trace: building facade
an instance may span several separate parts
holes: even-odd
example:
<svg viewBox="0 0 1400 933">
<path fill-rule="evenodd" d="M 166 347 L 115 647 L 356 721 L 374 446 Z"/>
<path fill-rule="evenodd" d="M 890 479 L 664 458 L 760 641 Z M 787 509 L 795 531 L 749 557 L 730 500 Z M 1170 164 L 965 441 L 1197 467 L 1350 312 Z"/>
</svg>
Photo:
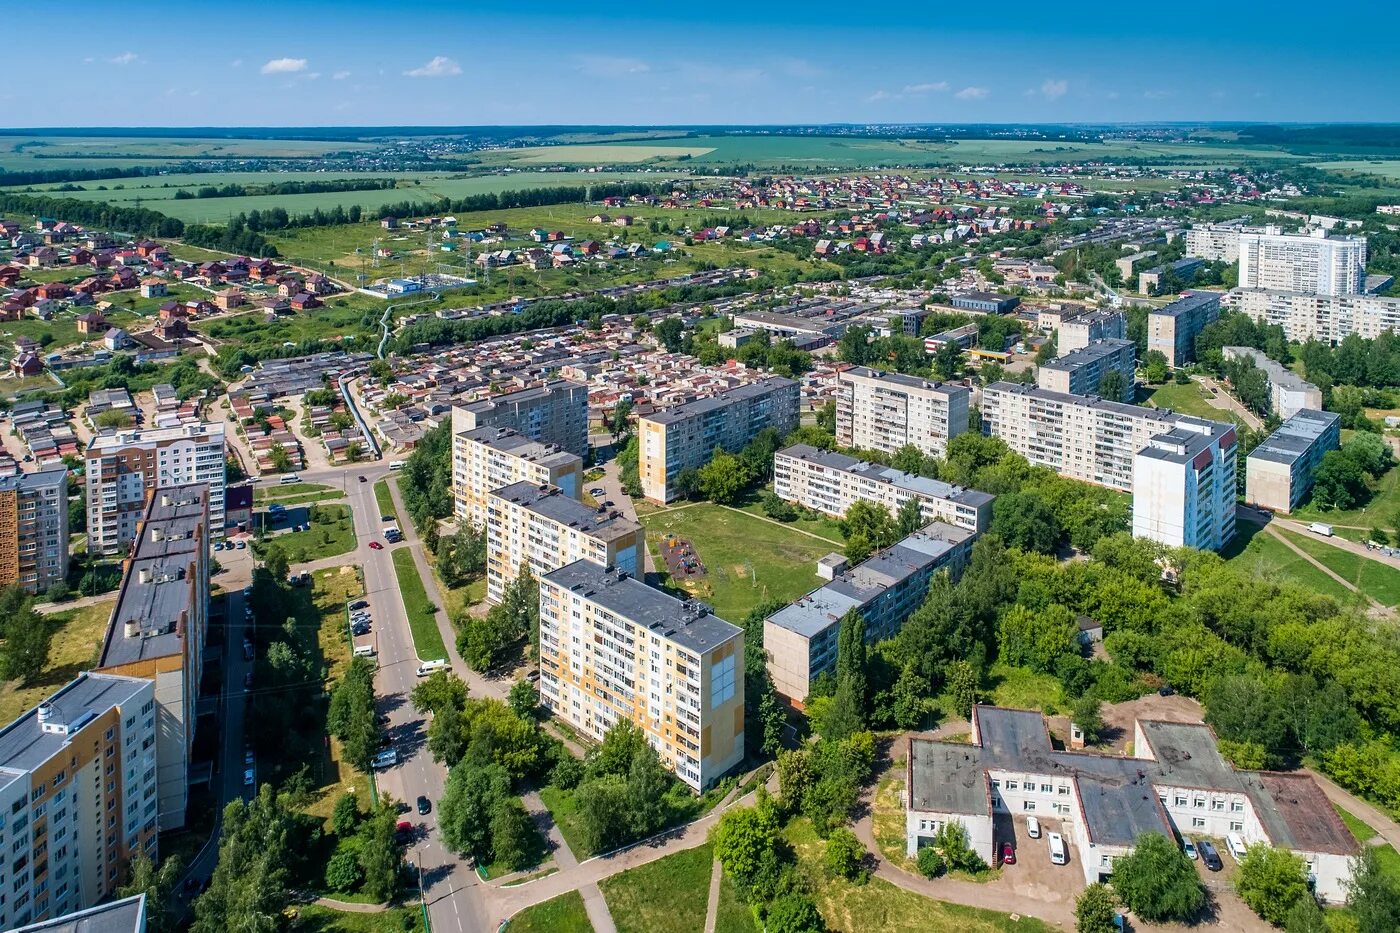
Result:
<svg viewBox="0 0 1400 933">
<path fill-rule="evenodd" d="M 1225 360 L 1251 359 L 1256 367 L 1263 371 L 1268 379 L 1270 395 L 1270 411 L 1287 420 L 1300 411 L 1306 409 L 1320 411 L 1324 405 L 1321 390 L 1281 364 L 1267 357 L 1263 352 L 1251 347 L 1238 347 L 1229 346 L 1221 348 Z"/>
<path fill-rule="evenodd" d="M 910 443 L 930 456 L 945 457 L 948 441 L 967 430 L 971 392 L 966 386 L 925 380 L 917 377 L 856 367 L 839 373 L 836 400 L 836 442 L 843 447 L 876 450 L 892 454 Z"/>
<path fill-rule="evenodd" d="M 967 564 L 976 532 L 935 521 L 854 567 L 835 576 L 831 582 L 811 592 L 770 616 L 764 623 L 764 647 L 770 676 L 777 692 L 797 707 L 805 704 L 813 679 L 835 667 L 841 618 L 849 611 L 859 612 L 868 644 L 896 635 L 909 615 L 924 602 L 932 575 L 945 568 L 955 579 Z"/>
<path fill-rule="evenodd" d="M 1239 310 L 1262 323 L 1280 325 L 1289 341 L 1304 342 L 1313 338 L 1334 346 L 1347 336 L 1354 333 L 1366 339 L 1373 339 L 1386 331 L 1400 332 L 1400 298 L 1361 294 L 1337 295 L 1331 296 L 1296 292 L 1241 289 L 1234 293 Z"/>
<path fill-rule="evenodd" d="M 67 485 L 67 468 L 62 465 L 0 479 L 0 586 L 16 585 L 28 593 L 42 593 L 55 584 L 66 580 L 69 567 L 69 505 Z"/>
<path fill-rule="evenodd" d="M 1329 236 L 1327 230 L 1319 228 L 1306 233 L 1287 234 L 1272 226 L 1261 230 L 1240 233 L 1238 283 L 1240 288 L 1288 291 L 1327 295 L 1359 294 L 1365 291 L 1367 244 L 1365 237 Z"/>
<path fill-rule="evenodd" d="M 209 574 L 209 490 L 202 483 L 158 490 L 147 507 L 130 555 L 123 563 L 123 578 L 95 667 L 100 672 L 152 681 L 157 712 L 158 796 L 161 831 L 185 826 L 192 758 L 197 724 L 197 705 L 208 632 Z"/>
<path fill-rule="evenodd" d="M 1188 256 L 1197 257 L 1210 261 L 1237 262 L 1240 255 L 1240 233 L 1257 229 L 1244 227 L 1239 223 L 1228 222 L 1219 224 L 1195 224 L 1185 232 L 1185 251 Z"/>
<path fill-rule="evenodd" d="M 452 483 L 456 518 L 479 529 L 486 527 L 487 495 L 490 491 L 519 482 L 554 485 L 571 498 L 580 497 L 582 482 L 582 460 L 577 456 L 554 445 L 532 440 L 508 428 L 485 427 L 454 434 L 452 453 L 453 472 Z"/>
<path fill-rule="evenodd" d="M 939 521 L 974 532 L 984 531 L 991 520 L 993 495 L 867 462 L 842 454 L 805 445 L 795 445 L 776 452 L 774 460 L 774 493 L 784 500 L 841 519 L 856 501 L 865 501 L 884 506 L 894 515 L 911 499 L 918 499 L 925 522 Z"/>
<path fill-rule="evenodd" d="M 484 427 L 505 428 L 516 432 L 532 440 L 555 446 L 583 458 L 588 452 L 588 391 L 586 385 L 566 380 L 554 380 L 543 385 L 491 397 L 453 408 L 451 429 L 454 436 Z"/>
<path fill-rule="evenodd" d="M 126 553 L 154 491 L 191 483 L 208 485 L 209 535 L 221 539 L 224 535 L 226 478 L 225 433 L 222 421 L 145 430 L 123 431 L 94 437 L 86 450 L 86 472 L 88 551 L 106 555 Z"/>
<path fill-rule="evenodd" d="M 675 481 L 683 471 L 697 468 L 707 462 L 717 447 L 732 451 L 739 450 L 761 431 L 771 426 L 783 437 L 797 427 L 799 414 L 800 390 L 799 383 L 780 377 L 772 377 L 755 383 L 738 387 L 711 397 L 686 403 L 638 419 L 639 475 L 644 496 L 651 501 L 665 503 L 676 497 Z"/>
<path fill-rule="evenodd" d="M 622 516 L 619 512 L 589 506 L 564 494 L 556 487 L 520 482 L 494 490 L 487 494 L 486 542 L 487 546 L 487 599 L 499 603 L 507 585 L 518 576 L 521 566 L 526 564 L 537 579 L 552 571 L 577 560 L 588 560 L 602 567 L 615 568 L 634 575 L 643 567 L 644 540 L 642 526 Z"/>
<path fill-rule="evenodd" d="M 1154 437 L 1134 456 L 1133 485 L 1133 535 L 1173 546 L 1219 551 L 1235 536 L 1237 440 L 1233 426 L 1218 431 L 1204 431 L 1182 424 Z"/>
<path fill-rule="evenodd" d="M 1047 361 L 1038 368 L 1038 383 L 1041 388 L 1057 392 L 1090 395 L 1101 395 L 1101 383 L 1109 373 L 1118 373 L 1121 378 L 1119 391 L 1114 401 L 1131 402 L 1135 396 L 1136 343 L 1125 339 L 1105 339 L 1095 341 L 1080 349 L 1073 350 Z"/>
<path fill-rule="evenodd" d="M 665 766 L 696 791 L 705 789 L 744 759 L 744 630 L 713 615 L 703 603 L 683 601 L 638 581 L 632 574 L 581 559 L 554 570 L 540 579 L 540 696 L 542 705 L 593 739 L 600 739 L 618 720 L 630 720 L 642 730 Z"/>
<path fill-rule="evenodd" d="M 1174 367 L 1183 366 L 1195 360 L 1195 340 L 1204 327 L 1218 319 L 1221 305 L 1221 293 L 1203 292 L 1191 292 L 1163 307 L 1149 312 L 1147 326 L 1147 351 L 1159 350 L 1166 358 L 1168 365 Z"/>
<path fill-rule="evenodd" d="M 1312 485 L 1312 478 L 1325 453 L 1340 447 L 1340 416 L 1336 413 L 1305 409 L 1296 412 L 1247 456 L 1245 501 L 1254 506 L 1288 514 L 1301 504 Z"/>
<path fill-rule="evenodd" d="M 0 835 L 8 867 L 0 910 L 0 928 L 8 930 L 87 909 L 113 896 L 124 879 L 129 861 L 140 854 L 158 857 L 157 734 L 154 687 L 150 680 L 84 672 L 56 693 L 0 730 L 0 812 L 5 816 Z"/>
<path fill-rule="evenodd" d="M 954 308 L 989 314 L 1001 314 L 1008 313 L 1016 308 L 1020 302 L 1020 298 L 1016 296 L 1001 295 L 996 293 L 975 291 L 953 296 L 950 303 Z"/>
<path fill-rule="evenodd" d="M 1061 355 L 1085 348 L 1096 341 L 1113 339 L 1120 340 L 1126 338 L 1126 322 L 1124 314 L 1120 311 L 1105 309 L 1090 312 L 1062 322 L 1057 326 L 1056 350 Z"/>
</svg>

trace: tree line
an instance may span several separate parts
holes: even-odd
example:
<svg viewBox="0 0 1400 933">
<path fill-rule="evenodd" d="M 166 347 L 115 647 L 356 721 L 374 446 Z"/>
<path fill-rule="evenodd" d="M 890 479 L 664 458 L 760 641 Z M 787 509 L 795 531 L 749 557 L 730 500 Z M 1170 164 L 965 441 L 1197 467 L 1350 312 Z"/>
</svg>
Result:
<svg viewBox="0 0 1400 933">
<path fill-rule="evenodd" d="M 389 190 L 396 187 L 397 181 L 392 178 L 350 178 L 325 180 L 289 181 L 250 185 L 235 183 L 213 186 L 202 186 L 196 189 L 182 188 L 175 192 L 173 200 L 182 200 L 271 195 L 287 195 L 378 190 Z"/>
</svg>

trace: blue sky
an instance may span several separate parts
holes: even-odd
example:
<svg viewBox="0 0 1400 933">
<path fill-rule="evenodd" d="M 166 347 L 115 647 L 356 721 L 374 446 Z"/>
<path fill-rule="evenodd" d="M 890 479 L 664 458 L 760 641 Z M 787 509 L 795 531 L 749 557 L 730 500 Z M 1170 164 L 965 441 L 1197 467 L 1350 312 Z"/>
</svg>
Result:
<svg viewBox="0 0 1400 933">
<path fill-rule="evenodd" d="M 531 3 L 418 0 L 247 0 L 238 4 L 144 0 L 136 3 L 31 0 L 7 5 L 6 81 L 0 84 L 0 123 L 7 126 L 376 125 L 411 124 L 1194 121 L 1198 120 L 1343 121 L 1400 119 L 1400 72 L 1390 46 L 1400 22 L 1397 4 L 1368 3 L 1337 16 L 1297 2 L 1056 3 L 1007 0 L 998 4 L 776 2 Z"/>
</svg>

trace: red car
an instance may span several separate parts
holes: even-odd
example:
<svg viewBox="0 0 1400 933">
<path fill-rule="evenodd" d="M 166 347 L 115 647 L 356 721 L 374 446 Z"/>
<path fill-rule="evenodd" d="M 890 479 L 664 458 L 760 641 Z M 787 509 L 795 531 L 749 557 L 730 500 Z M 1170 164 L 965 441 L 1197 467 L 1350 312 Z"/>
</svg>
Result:
<svg viewBox="0 0 1400 933">
<path fill-rule="evenodd" d="M 396 825 L 396 833 L 402 836 L 411 833 L 413 829 L 413 824 L 408 821 L 398 821 Z"/>
<path fill-rule="evenodd" d="M 368 543 L 370 548 L 376 550 L 382 550 L 383 546 L 380 542 L 376 541 L 372 541 Z"/>
<path fill-rule="evenodd" d="M 1010 842 L 1004 842 L 1001 849 L 1001 862 L 1005 865 L 1013 865 L 1016 861 L 1015 852 L 1013 846 Z"/>
</svg>

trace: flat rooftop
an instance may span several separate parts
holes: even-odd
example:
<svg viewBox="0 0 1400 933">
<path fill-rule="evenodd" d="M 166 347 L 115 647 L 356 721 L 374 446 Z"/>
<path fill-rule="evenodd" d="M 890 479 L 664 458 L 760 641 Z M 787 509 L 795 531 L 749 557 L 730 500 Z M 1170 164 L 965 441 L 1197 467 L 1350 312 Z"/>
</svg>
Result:
<svg viewBox="0 0 1400 933">
<path fill-rule="evenodd" d="M 183 653 L 186 632 L 183 624 L 191 615 L 192 566 L 201 558 L 208 560 L 208 485 L 191 484 L 155 490 L 126 565 L 121 587 L 106 633 L 98 667 L 107 668 Z M 128 622 L 136 622 L 134 634 L 127 634 Z"/>
<path fill-rule="evenodd" d="M 564 494 L 558 487 L 522 481 L 491 491 L 488 495 L 508 501 L 558 524 L 566 526 L 605 542 L 641 532 L 641 525 L 627 518 L 617 511 L 591 507 Z"/>
<path fill-rule="evenodd" d="M 47 488 L 60 487 L 65 483 L 68 471 L 66 466 L 60 465 L 48 467 L 33 473 L 21 473 L 11 476 L 0 478 L 0 490 L 9 491 L 13 490 L 25 492 L 42 490 Z M 62 494 L 66 496 L 66 488 L 62 488 Z"/>
<path fill-rule="evenodd" d="M 573 461 L 580 461 L 579 457 L 555 445 L 534 440 L 510 429 L 487 426 L 462 432 L 458 435 L 470 441 L 482 444 L 494 450 L 547 466 L 563 465 Z"/>
<path fill-rule="evenodd" d="M 1059 371 L 1071 371 L 1097 363 L 1120 354 L 1126 349 L 1135 351 L 1135 343 L 1130 340 L 1114 338 L 1107 338 L 1093 341 L 1084 347 L 1064 354 L 1041 364 L 1041 368 Z"/>
<path fill-rule="evenodd" d="M 1337 413 L 1303 409 L 1293 415 L 1256 447 L 1248 456 L 1247 460 L 1270 461 L 1291 464 L 1309 451 L 1326 432 L 1340 428 L 1340 417 Z"/>
<path fill-rule="evenodd" d="M 78 911 L 61 917 L 36 923 L 19 928 L 13 933 L 146 933 L 145 893 L 134 896 Z"/>
<path fill-rule="evenodd" d="M 736 387 L 706 398 L 699 399 L 656 412 L 641 419 L 662 424 L 669 424 L 723 409 L 737 402 L 759 398 L 790 387 L 796 389 L 799 383 L 782 377 L 771 377 L 760 381 Z"/>
<path fill-rule="evenodd" d="M 148 681 L 129 677 L 95 673 L 82 673 L 43 703 L 27 712 L 0 730 L 0 774 L 7 772 L 28 772 L 41 766 L 68 745 L 70 736 L 59 731 L 45 731 L 40 724 L 40 708 L 51 709 L 50 723 L 62 722 L 76 732 L 78 726 L 114 707 L 119 707 L 129 702 L 147 687 Z"/>
<path fill-rule="evenodd" d="M 475 413 L 486 413 L 501 407 L 524 404 L 544 400 L 559 392 L 571 390 L 587 390 L 585 385 L 567 380 L 553 380 L 540 385 L 482 399 L 460 406 L 466 410 Z"/>
<path fill-rule="evenodd" d="M 863 461 L 851 456 L 799 443 L 778 451 L 775 456 L 784 456 L 816 464 L 828 469 L 842 471 L 877 482 L 886 483 L 928 497 L 956 502 L 976 508 L 992 502 L 996 496 L 978 490 L 957 486 L 938 480 Z"/>
<path fill-rule="evenodd" d="M 935 391 L 950 396 L 959 394 L 971 396 L 970 390 L 965 386 L 925 379 L 915 376 L 878 370 L 867 367 L 854 367 L 841 373 L 838 379 L 847 375 L 877 381 L 899 387 L 924 391 Z M 964 325 L 975 330 L 977 325 Z"/>
<path fill-rule="evenodd" d="M 704 654 L 743 634 L 741 628 L 715 616 L 706 604 L 692 600 L 682 600 L 649 586 L 623 571 L 609 570 L 587 560 L 578 560 L 543 576 L 543 580 L 556 587 L 576 593 L 610 612 L 698 654 Z"/>
<path fill-rule="evenodd" d="M 99 452 L 110 449 L 118 449 L 145 443 L 158 443 L 190 438 L 208 441 L 224 439 L 225 431 L 224 422 L 215 422 L 184 424 L 171 427 L 121 431 L 94 437 L 88 447 L 89 459 L 93 452 Z"/>
<path fill-rule="evenodd" d="M 1194 313 L 1213 304 L 1218 305 L 1222 297 L 1222 293 L 1214 292 L 1189 292 L 1164 307 L 1150 310 L 1149 315 L 1177 317 L 1185 314 Z M 1173 263 L 1173 268 L 1179 264 Z"/>
<path fill-rule="evenodd" d="M 1036 386 L 1004 382 L 995 382 L 985 388 L 984 395 L 1002 393 L 1027 397 L 1047 402 L 1070 406 L 1081 406 L 1115 416 L 1159 422 L 1165 431 L 1178 424 L 1192 425 L 1197 431 L 1222 434 L 1233 429 L 1233 424 L 1213 421 L 1179 413 L 1167 408 L 1155 408 L 1108 400 L 1097 396 L 1058 392 Z"/>
</svg>

